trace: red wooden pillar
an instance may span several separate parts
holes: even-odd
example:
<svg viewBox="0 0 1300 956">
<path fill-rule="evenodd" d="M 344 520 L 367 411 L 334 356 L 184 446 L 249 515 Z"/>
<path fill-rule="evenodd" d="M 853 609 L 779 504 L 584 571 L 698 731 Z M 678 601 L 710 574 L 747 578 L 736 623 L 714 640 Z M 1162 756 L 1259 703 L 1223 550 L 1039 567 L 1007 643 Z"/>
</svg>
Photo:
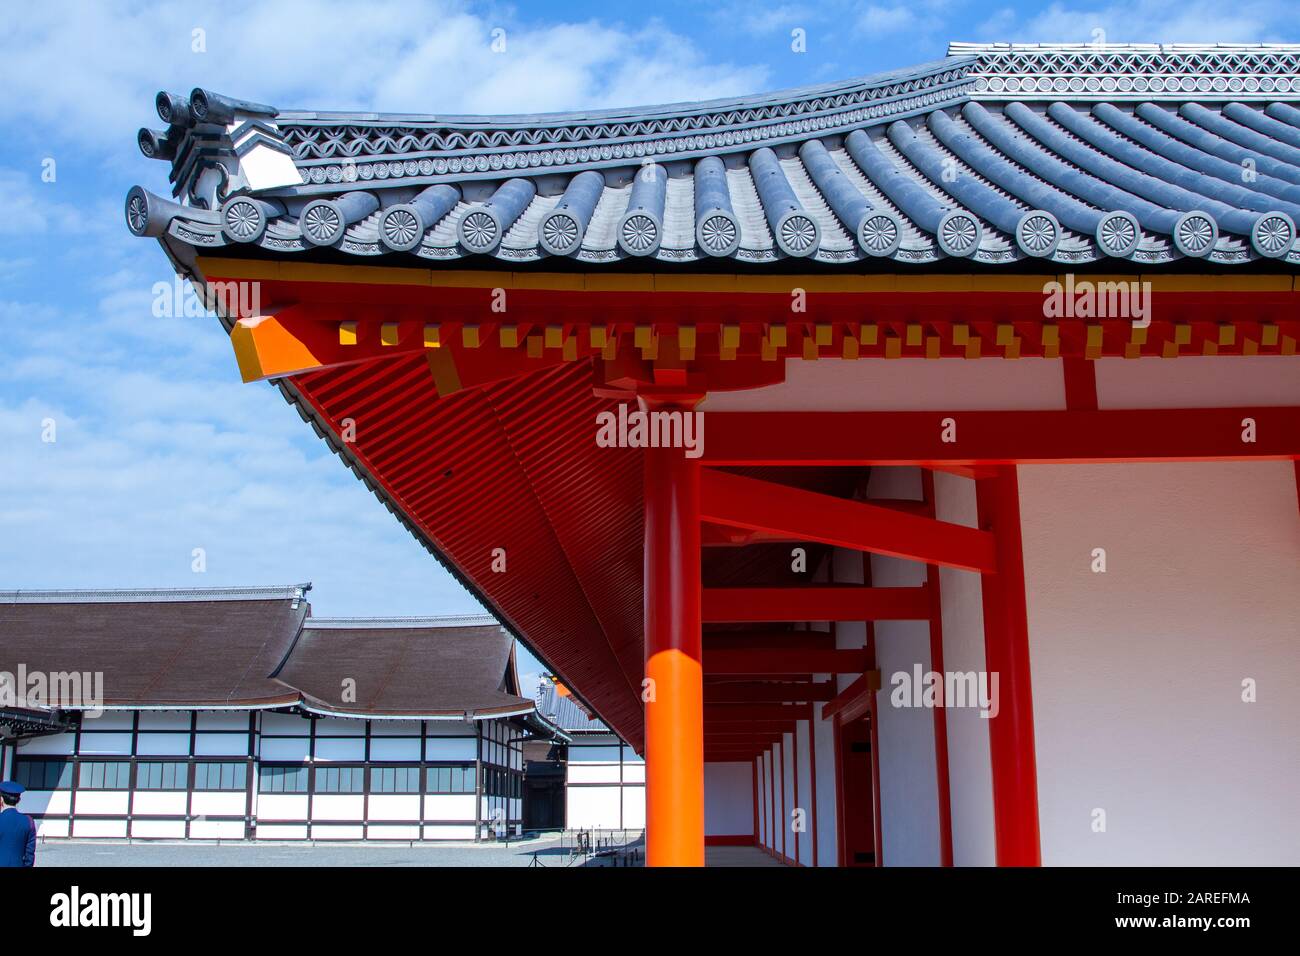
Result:
<svg viewBox="0 0 1300 956">
<path fill-rule="evenodd" d="M 678 448 L 649 448 L 644 451 L 644 586 L 645 674 L 653 691 L 645 705 L 646 757 L 646 861 L 648 866 L 704 866 L 704 772 L 699 467 Z"/>
<path fill-rule="evenodd" d="M 1037 866 L 1041 864 L 1030 665 L 1017 473 L 1014 464 L 995 467 L 995 475 L 977 480 L 977 503 L 980 527 L 996 534 L 997 571 L 983 575 L 982 601 L 985 633 L 986 670 L 999 675 L 998 713 L 989 722 L 996 857 L 999 866 Z"/>
</svg>

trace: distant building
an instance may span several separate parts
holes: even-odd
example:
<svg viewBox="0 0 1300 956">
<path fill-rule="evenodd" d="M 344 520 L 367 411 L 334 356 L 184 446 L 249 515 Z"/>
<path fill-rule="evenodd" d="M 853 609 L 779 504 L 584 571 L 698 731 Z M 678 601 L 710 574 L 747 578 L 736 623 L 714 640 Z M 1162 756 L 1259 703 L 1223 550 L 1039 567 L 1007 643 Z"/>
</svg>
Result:
<svg viewBox="0 0 1300 956">
<path fill-rule="evenodd" d="M 563 732 L 569 742 L 554 747 L 554 763 L 563 770 L 563 827 L 576 830 L 611 830 L 640 829 L 645 827 L 645 767 L 643 758 L 576 700 L 563 684 L 544 679 L 538 690 L 537 708 L 540 715 Z M 541 769 L 530 764 L 528 776 L 532 780 Z"/>
<path fill-rule="evenodd" d="M 519 691 L 513 640 L 491 617 L 312 619 L 305 594 L 311 585 L 210 590 L 0 592 L 0 630 L 4 635 L 0 703 L 0 774 L 28 788 L 20 808 L 34 816 L 43 837 L 201 839 L 477 840 L 521 833 L 524 740 L 564 738 Z"/>
</svg>

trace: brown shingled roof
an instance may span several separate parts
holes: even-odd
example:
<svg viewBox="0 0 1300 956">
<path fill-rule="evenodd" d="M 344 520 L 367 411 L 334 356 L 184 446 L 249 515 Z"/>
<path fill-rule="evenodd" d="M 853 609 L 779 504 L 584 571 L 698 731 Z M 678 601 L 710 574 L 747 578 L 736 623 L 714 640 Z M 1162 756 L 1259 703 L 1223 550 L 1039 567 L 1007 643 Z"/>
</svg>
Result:
<svg viewBox="0 0 1300 956">
<path fill-rule="evenodd" d="M 533 702 L 518 695 L 513 639 L 493 618 L 309 619 L 304 594 L 310 584 L 285 588 L 200 589 L 171 591 L 84 591 L 0 592 L 0 672 L 102 672 L 105 707 L 267 707 L 299 705 L 320 713 L 373 717 L 488 717 L 532 712 Z M 39 702 L 48 707 L 80 707 L 89 701 L 52 699 Z M 344 698 L 344 680 L 354 681 L 355 699 Z"/>
<path fill-rule="evenodd" d="M 445 620 L 416 620 L 308 621 L 289 659 L 276 676 L 282 682 L 301 691 L 307 708 L 326 713 L 395 716 L 490 716 L 532 711 L 532 702 L 514 693 L 513 638 L 494 622 L 484 624 L 481 618 L 449 626 Z M 356 691 L 354 700 L 345 697 L 345 682 Z"/>
<path fill-rule="evenodd" d="M 289 652 L 309 609 L 300 588 L 214 591 L 144 592 L 116 595 L 112 592 L 6 592 L 0 595 L 0 669 L 14 674 L 21 664 L 30 672 L 103 672 L 103 704 L 110 706 L 270 706 L 297 703 L 298 692 L 270 678 Z M 81 701 L 43 700 L 47 706 L 77 706 Z"/>
</svg>

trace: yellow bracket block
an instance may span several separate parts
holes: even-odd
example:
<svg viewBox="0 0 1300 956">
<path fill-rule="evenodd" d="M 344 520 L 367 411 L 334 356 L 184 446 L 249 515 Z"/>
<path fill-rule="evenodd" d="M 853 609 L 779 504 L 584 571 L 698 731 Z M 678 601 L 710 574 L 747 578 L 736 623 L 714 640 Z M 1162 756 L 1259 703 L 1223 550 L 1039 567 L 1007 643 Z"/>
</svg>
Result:
<svg viewBox="0 0 1300 956">
<path fill-rule="evenodd" d="M 242 380 L 247 383 L 291 374 L 320 367 L 323 363 L 310 349 L 273 316 L 260 316 L 240 319 L 235 324 L 230 334 Z"/>
<path fill-rule="evenodd" d="M 339 323 L 338 330 L 339 345 L 356 345 L 358 340 L 357 335 L 357 323 L 354 321 L 345 321 Z"/>
<path fill-rule="evenodd" d="M 969 326 L 965 324 L 954 324 L 952 332 L 954 345 L 966 345 L 970 339 L 969 330 Z"/>
<path fill-rule="evenodd" d="M 879 330 L 878 326 L 874 325 L 864 325 L 860 328 L 859 335 L 859 342 L 863 345 L 874 346 L 878 343 Z"/>
<path fill-rule="evenodd" d="M 740 343 L 740 329 L 738 325 L 724 325 L 722 331 L 721 348 L 729 350 L 734 350 L 738 348 Z"/>
<path fill-rule="evenodd" d="M 831 325 L 827 324 L 817 324 L 814 328 L 814 334 L 815 341 L 818 346 L 826 346 L 832 344 L 833 338 L 833 330 Z"/>
<path fill-rule="evenodd" d="M 382 346 L 395 346 L 399 344 L 399 329 L 397 323 L 381 323 L 380 338 Z"/>
<path fill-rule="evenodd" d="M 606 327 L 600 326 L 592 326 L 589 330 L 589 344 L 594 349 L 604 349 L 608 339 Z"/>
<path fill-rule="evenodd" d="M 912 347 L 921 345 L 922 341 L 922 327 L 918 324 L 907 324 L 905 332 L 906 337 L 905 339 L 907 346 Z"/>
<path fill-rule="evenodd" d="M 439 348 L 441 344 L 439 325 L 425 325 L 423 331 L 423 343 L 425 348 Z"/>
<path fill-rule="evenodd" d="M 507 326 L 501 326 L 499 332 L 499 341 L 502 348 L 507 348 L 512 349 L 517 348 L 519 343 L 518 330 L 518 326 L 509 325 Z"/>
<path fill-rule="evenodd" d="M 785 325 L 774 325 L 770 327 L 768 334 L 768 340 L 773 347 L 778 349 L 786 347 L 788 343 L 787 328 Z"/>
<path fill-rule="evenodd" d="M 467 325 L 462 327 L 462 343 L 465 348 L 478 348 L 480 345 L 480 330 L 478 326 L 474 325 Z"/>
<path fill-rule="evenodd" d="M 544 331 L 544 346 L 547 348 L 562 348 L 564 343 L 564 331 L 562 326 L 556 325 L 547 325 Z"/>
</svg>

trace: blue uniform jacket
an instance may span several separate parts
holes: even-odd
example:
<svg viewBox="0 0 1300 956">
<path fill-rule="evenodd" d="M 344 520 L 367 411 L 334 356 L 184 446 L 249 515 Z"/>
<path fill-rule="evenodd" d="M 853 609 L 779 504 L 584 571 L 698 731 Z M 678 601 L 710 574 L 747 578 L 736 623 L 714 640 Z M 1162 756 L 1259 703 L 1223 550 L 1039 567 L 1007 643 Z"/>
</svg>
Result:
<svg viewBox="0 0 1300 956">
<path fill-rule="evenodd" d="M 32 818 L 11 807 L 6 807 L 0 814 L 0 867 L 34 867 L 36 844 L 36 828 Z"/>
</svg>

